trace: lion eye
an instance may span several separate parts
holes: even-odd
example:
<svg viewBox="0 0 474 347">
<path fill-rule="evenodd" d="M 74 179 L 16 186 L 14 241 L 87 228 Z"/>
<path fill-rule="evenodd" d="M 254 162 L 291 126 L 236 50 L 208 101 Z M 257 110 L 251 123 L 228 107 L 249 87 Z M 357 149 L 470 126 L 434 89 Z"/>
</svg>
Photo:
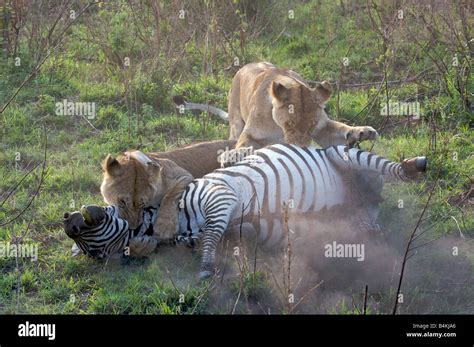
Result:
<svg viewBox="0 0 474 347">
<path fill-rule="evenodd" d="M 126 206 L 126 204 L 125 200 L 121 199 L 119 199 L 118 204 L 119 202 L 119 207 L 123 207 L 122 208 Z"/>
</svg>

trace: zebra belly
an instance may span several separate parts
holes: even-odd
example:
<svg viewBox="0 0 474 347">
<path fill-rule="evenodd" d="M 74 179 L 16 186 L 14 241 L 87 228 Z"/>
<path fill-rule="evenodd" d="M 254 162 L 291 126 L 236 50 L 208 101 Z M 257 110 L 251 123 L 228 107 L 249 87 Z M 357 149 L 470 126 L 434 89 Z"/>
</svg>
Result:
<svg viewBox="0 0 474 347">
<path fill-rule="evenodd" d="M 242 231 L 255 233 L 259 244 L 264 247 L 270 249 L 282 245 L 286 239 L 287 232 L 297 225 L 299 229 L 305 229 L 305 232 L 313 232 L 301 227 L 305 220 L 326 220 L 331 218 L 335 215 L 341 214 L 341 208 L 347 203 L 346 198 L 346 189 L 341 177 L 335 177 L 336 185 L 326 186 L 324 190 L 320 188 L 319 195 L 310 182 L 306 182 L 306 187 L 313 187 L 311 196 L 312 200 L 301 203 L 291 195 L 288 189 L 283 189 L 277 200 L 274 191 L 269 189 L 268 194 L 260 194 L 249 202 L 242 204 L 242 209 L 236 209 L 232 215 L 229 225 L 229 229 L 236 229 L 240 230 L 240 224 L 242 224 Z M 271 204 L 265 204 L 264 201 L 274 199 L 274 208 L 270 209 Z"/>
<path fill-rule="evenodd" d="M 286 215 L 283 209 L 280 213 L 269 214 L 265 216 L 261 215 L 249 215 L 242 217 L 234 216 L 230 222 L 228 227 L 227 232 L 232 233 L 238 233 L 241 231 L 246 236 L 256 241 L 263 249 L 270 250 L 274 250 L 286 245 L 289 233 L 292 240 L 304 235 L 318 232 L 318 228 L 314 227 L 319 223 L 322 225 L 331 225 L 336 221 L 351 217 L 347 212 L 349 206 L 345 202 L 338 205 L 332 205 L 332 207 L 318 210 L 312 210 L 302 213 L 301 211 L 289 209 Z"/>
</svg>

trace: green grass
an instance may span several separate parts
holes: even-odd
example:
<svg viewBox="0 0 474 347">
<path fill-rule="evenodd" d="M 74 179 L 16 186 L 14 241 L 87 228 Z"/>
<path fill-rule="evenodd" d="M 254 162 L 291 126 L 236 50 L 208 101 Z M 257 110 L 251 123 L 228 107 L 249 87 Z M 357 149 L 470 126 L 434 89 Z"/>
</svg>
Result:
<svg viewBox="0 0 474 347">
<path fill-rule="evenodd" d="M 64 212 L 76 209 L 84 203 L 102 203 L 99 188 L 101 177 L 100 163 L 107 153 L 115 153 L 134 147 L 135 136 L 129 141 L 126 127 L 119 122 L 116 127 L 104 127 L 98 135 L 82 120 L 76 119 L 76 127 L 66 130 L 48 129 L 48 168 L 47 175 L 39 196 L 21 218 L 0 230 L 0 240 L 9 241 L 17 235 L 25 235 L 25 240 L 37 243 L 39 247 L 39 259 L 36 263 L 20 258 L 20 279 L 18 280 L 14 259 L 0 259 L 0 311 L 7 313 L 71 313 L 170 314 L 215 312 L 229 313 L 240 288 L 239 276 L 227 281 L 213 289 L 214 293 L 206 293 L 204 287 L 196 282 L 197 262 L 188 254 L 182 262 L 192 262 L 183 273 L 182 264 L 173 263 L 164 255 L 158 254 L 142 264 L 122 265 L 117 259 L 106 266 L 84 257 L 72 258 L 68 254 L 72 243 L 62 231 L 61 217 Z M 381 206 L 380 221 L 392 233 L 408 233 L 415 223 L 437 171 L 441 171 L 441 180 L 426 215 L 437 222 L 436 227 L 429 232 L 431 236 L 459 233 L 453 217 L 457 220 L 465 236 L 473 238 L 474 221 L 472 210 L 452 202 L 466 190 L 473 165 L 472 131 L 463 128 L 456 134 L 449 132 L 441 133 L 439 143 L 446 141 L 445 153 L 447 157 L 441 158 L 442 151 L 428 152 L 429 134 L 423 125 L 415 135 L 403 134 L 379 139 L 375 144 L 374 151 L 393 160 L 424 154 L 428 155 L 430 162 L 426 180 L 418 184 L 387 182 L 383 194 L 386 200 Z M 205 127 L 201 118 L 190 116 L 156 114 L 143 119 L 144 126 L 140 130 L 140 145 L 143 150 L 165 150 L 180 144 L 206 138 L 226 138 L 227 127 L 212 118 Z M 24 175 L 30 166 L 42 160 L 42 130 L 38 127 L 28 127 L 24 108 L 10 110 L 14 117 L 10 118 L 3 144 L 7 145 L 0 159 L 1 192 L 6 192 Z M 248 313 L 248 301 L 258 302 L 272 295 L 276 303 L 277 292 L 268 289 L 262 277 L 250 273 L 245 275 L 241 302 L 235 312 Z M 31 197 L 37 184 L 39 174 L 37 169 L 35 175 L 30 175 L 0 210 L 1 220 L 19 212 Z M 210 299 L 223 289 L 229 293 L 225 301 L 216 303 Z M 171 283 L 170 276 L 177 282 L 182 281 L 177 291 Z M 404 209 L 397 209 L 398 199 L 404 199 Z M 21 153 L 21 163 L 15 164 L 15 154 Z M 263 313 L 255 304 L 251 312 Z M 181 292 L 185 295 L 184 303 L 179 302 Z M 121 118 L 120 114 L 111 113 L 109 117 Z M 205 298 L 197 302 L 201 294 Z M 21 287 L 17 293 L 18 281 Z"/>
</svg>

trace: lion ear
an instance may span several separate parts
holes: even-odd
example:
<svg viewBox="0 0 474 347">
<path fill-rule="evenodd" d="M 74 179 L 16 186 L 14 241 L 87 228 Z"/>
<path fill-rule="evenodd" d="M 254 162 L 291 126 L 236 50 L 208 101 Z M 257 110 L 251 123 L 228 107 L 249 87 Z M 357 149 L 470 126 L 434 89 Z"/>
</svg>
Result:
<svg viewBox="0 0 474 347">
<path fill-rule="evenodd" d="M 120 163 L 110 154 L 108 154 L 102 164 L 103 170 L 107 173 L 112 176 L 116 176 L 121 174 L 122 173 L 122 169 Z"/>
<path fill-rule="evenodd" d="M 287 101 L 290 97 L 290 88 L 289 88 L 282 83 L 281 82 L 273 81 L 272 84 L 271 89 L 271 93 L 274 98 L 278 100 L 283 102 Z"/>
<path fill-rule="evenodd" d="M 329 82 L 325 81 L 324 81 L 320 83 L 315 88 L 318 94 L 319 99 L 324 103 L 330 98 L 332 92 L 332 88 Z"/>
</svg>

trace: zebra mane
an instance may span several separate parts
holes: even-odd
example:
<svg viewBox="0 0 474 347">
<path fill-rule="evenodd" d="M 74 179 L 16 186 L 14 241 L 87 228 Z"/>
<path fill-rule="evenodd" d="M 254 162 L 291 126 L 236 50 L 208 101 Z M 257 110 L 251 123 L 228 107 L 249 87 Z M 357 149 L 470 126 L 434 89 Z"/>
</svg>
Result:
<svg viewBox="0 0 474 347">
<path fill-rule="evenodd" d="M 116 224 L 115 228 L 121 231 L 127 230 L 131 230 L 129 228 L 129 224 L 126 220 L 119 217 L 119 211 L 118 207 L 111 205 L 105 207 L 106 218 L 97 226 L 95 228 L 91 229 L 91 231 L 104 228 L 105 227 L 112 224 Z"/>
</svg>

